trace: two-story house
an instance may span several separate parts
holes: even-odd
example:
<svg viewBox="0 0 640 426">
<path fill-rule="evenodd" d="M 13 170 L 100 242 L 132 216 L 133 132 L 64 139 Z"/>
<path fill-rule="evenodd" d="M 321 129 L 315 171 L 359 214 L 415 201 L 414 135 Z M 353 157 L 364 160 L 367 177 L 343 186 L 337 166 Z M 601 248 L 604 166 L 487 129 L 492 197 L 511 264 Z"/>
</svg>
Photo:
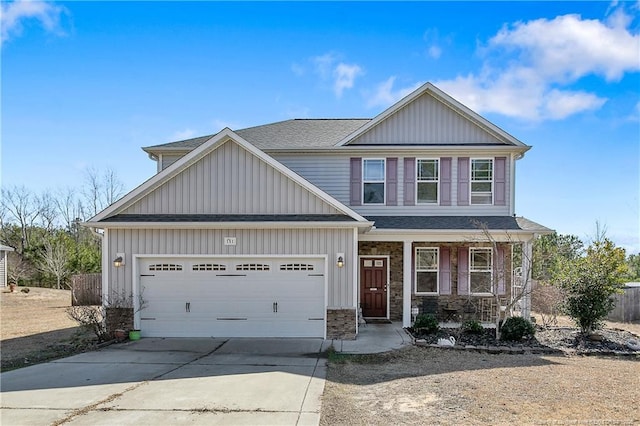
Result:
<svg viewBox="0 0 640 426">
<path fill-rule="evenodd" d="M 271 336 L 353 338 L 358 334 L 359 319 L 400 320 L 409 327 L 414 313 L 428 310 L 444 320 L 471 316 L 488 322 L 497 314 L 500 297 L 507 302 L 526 286 L 533 238 L 549 229 L 514 214 L 516 162 L 531 148 L 428 83 L 372 119 L 308 119 L 290 120 L 234 131 L 225 129 L 216 134 L 143 148 L 157 165 L 157 174 L 90 220 L 86 225 L 103 229 L 103 296 L 131 293 L 136 304 L 134 323 L 144 336 Z M 529 315 L 526 296 L 519 303 L 523 315 Z"/>
</svg>

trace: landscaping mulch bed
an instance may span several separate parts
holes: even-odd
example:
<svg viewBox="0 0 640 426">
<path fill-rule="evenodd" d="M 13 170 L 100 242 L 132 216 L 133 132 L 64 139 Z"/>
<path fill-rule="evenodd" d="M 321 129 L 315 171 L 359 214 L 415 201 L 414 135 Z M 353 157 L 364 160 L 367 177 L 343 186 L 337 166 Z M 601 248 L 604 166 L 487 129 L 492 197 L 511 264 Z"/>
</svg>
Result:
<svg viewBox="0 0 640 426">
<path fill-rule="evenodd" d="M 580 333 L 576 327 L 553 327 L 547 328 L 537 327 L 535 335 L 517 342 L 500 340 L 495 339 L 495 329 L 489 328 L 485 329 L 480 333 L 461 332 L 460 329 L 440 329 L 437 333 L 425 334 L 410 328 L 406 329 L 420 345 L 436 345 L 440 338 L 448 339 L 453 336 L 456 342 L 455 347 L 476 349 L 480 348 L 517 349 L 531 350 L 539 352 L 552 352 L 559 351 L 569 354 L 594 355 L 605 355 L 609 354 L 622 355 L 629 355 L 640 354 L 640 352 L 629 347 L 629 341 L 640 342 L 640 337 L 626 330 L 606 328 L 597 331 L 593 339 Z"/>
</svg>

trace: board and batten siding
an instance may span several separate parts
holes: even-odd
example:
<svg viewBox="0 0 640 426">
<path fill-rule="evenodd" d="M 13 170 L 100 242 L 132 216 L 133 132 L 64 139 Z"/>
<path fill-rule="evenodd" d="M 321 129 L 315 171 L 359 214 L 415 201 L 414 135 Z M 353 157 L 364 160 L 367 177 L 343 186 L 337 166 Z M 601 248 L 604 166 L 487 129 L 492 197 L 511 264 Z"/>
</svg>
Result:
<svg viewBox="0 0 640 426">
<path fill-rule="evenodd" d="M 256 255 L 328 255 L 328 308 L 354 308 L 353 267 L 358 266 L 347 262 L 343 268 L 337 268 L 335 261 L 337 253 L 345 253 L 345 259 L 356 259 L 357 254 L 353 252 L 354 242 L 354 229 L 178 229 L 174 230 L 158 229 L 110 229 L 107 235 L 110 258 L 114 258 L 116 253 L 125 253 L 125 266 L 116 268 L 110 263 L 109 278 L 110 292 L 117 294 L 132 292 L 133 266 L 133 255 Z M 236 246 L 224 246 L 224 237 L 236 237 Z M 177 292 L 181 283 L 176 283 Z"/>
<path fill-rule="evenodd" d="M 418 144 L 480 144 L 505 143 L 462 115 L 429 94 L 425 93 L 408 105 L 398 111 L 353 141 L 348 145 L 363 145 Z"/>
<path fill-rule="evenodd" d="M 390 151 L 387 153 L 377 153 L 370 158 L 398 158 L 397 165 L 397 205 L 351 205 L 350 192 L 350 158 L 357 155 L 324 155 L 302 154 L 298 155 L 288 154 L 273 154 L 273 157 L 288 167 L 363 216 L 390 215 L 510 215 L 511 185 L 510 181 L 511 171 L 511 162 L 508 156 L 505 165 L 505 205 L 457 205 L 458 196 L 458 156 L 451 153 L 427 154 L 419 152 L 408 153 L 399 157 L 397 152 Z M 451 205 L 427 204 L 404 205 L 404 193 L 405 189 L 404 180 L 404 157 L 413 158 L 451 158 L 451 169 L 449 185 L 451 189 Z M 471 155 L 470 158 L 493 158 L 505 155 L 495 152 L 491 152 L 480 155 Z"/>
<path fill-rule="evenodd" d="M 139 200 L 122 212 L 128 214 L 340 214 L 336 209 L 261 159 L 232 141 L 228 141 L 187 168 Z"/>
</svg>

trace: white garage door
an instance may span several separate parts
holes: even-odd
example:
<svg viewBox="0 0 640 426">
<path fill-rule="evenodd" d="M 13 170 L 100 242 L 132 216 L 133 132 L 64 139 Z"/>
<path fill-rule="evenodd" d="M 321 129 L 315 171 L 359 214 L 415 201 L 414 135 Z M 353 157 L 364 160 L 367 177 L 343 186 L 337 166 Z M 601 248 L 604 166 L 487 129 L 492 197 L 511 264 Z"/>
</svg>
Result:
<svg viewBox="0 0 640 426">
<path fill-rule="evenodd" d="M 139 287 L 146 306 L 139 312 L 141 335 L 147 337 L 325 337 L 325 258 L 265 258 L 231 257 L 209 258 L 199 257 L 195 258 L 140 258 L 139 263 Z"/>
</svg>

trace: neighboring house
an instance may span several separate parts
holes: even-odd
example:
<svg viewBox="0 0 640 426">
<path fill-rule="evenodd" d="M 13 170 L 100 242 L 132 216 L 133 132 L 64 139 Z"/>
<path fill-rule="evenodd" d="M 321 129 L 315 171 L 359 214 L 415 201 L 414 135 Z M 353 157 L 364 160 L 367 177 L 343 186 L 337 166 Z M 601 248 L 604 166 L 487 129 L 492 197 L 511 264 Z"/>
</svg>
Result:
<svg viewBox="0 0 640 426">
<path fill-rule="evenodd" d="M 103 229 L 103 293 L 107 295 L 131 291 L 137 304 L 141 294 L 146 306 L 135 314 L 135 326 L 146 336 L 278 336 L 352 338 L 358 333 L 358 308 L 365 318 L 402 321 L 404 326 L 411 326 L 413 311 L 432 312 L 444 320 L 467 315 L 490 322 L 497 312 L 494 293 L 507 301 L 517 286 L 527 285 L 531 244 L 536 235 L 549 232 L 548 228 L 514 215 L 515 164 L 530 148 L 428 83 L 372 119 L 312 119 L 290 120 L 234 131 L 227 128 L 214 135 L 143 148 L 157 164 L 159 173 L 90 220 L 86 225 Z M 514 249 L 525 253 L 518 265 L 513 265 Z M 528 298 L 519 303 L 523 315 L 528 316 Z M 117 268 L 112 262 L 121 256 L 123 263 Z"/>
<path fill-rule="evenodd" d="M 14 251 L 14 249 L 8 246 L 0 245 L 0 287 L 5 287 L 8 283 L 7 277 L 8 271 L 8 253 Z"/>
</svg>

